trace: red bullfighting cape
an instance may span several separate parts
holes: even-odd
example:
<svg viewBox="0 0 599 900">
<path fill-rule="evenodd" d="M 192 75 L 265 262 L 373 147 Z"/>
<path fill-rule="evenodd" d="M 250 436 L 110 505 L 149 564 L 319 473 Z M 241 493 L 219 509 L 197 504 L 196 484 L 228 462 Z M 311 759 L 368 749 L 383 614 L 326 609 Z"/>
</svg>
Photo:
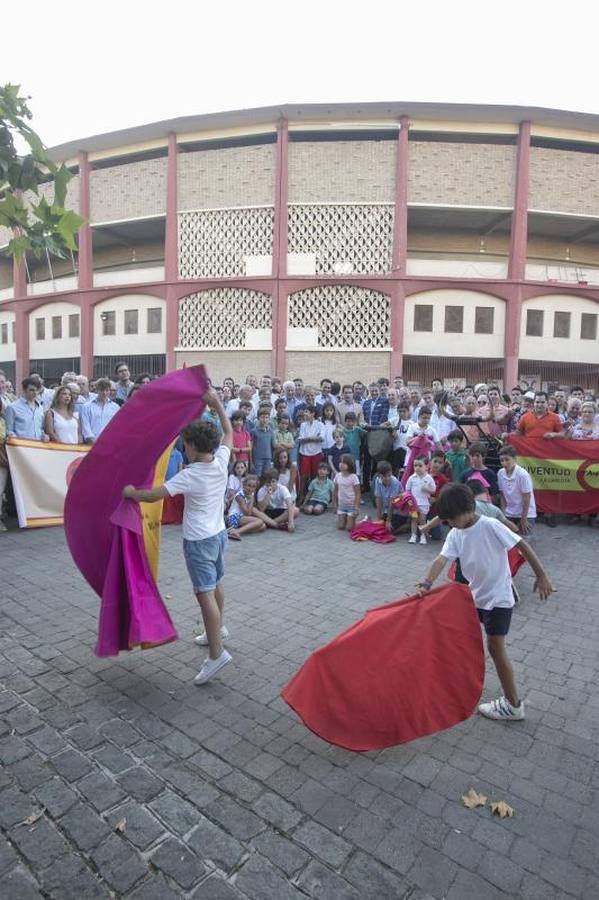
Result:
<svg viewBox="0 0 599 900">
<path fill-rule="evenodd" d="M 440 587 L 419 598 L 414 596 L 369 610 L 362 619 L 310 657 L 282 692 L 283 699 L 293 708 L 311 730 L 328 742 L 356 751 L 375 750 L 406 742 L 453 726 L 473 714 L 481 695 L 484 677 L 484 653 L 478 616 L 468 587 L 452 584 Z"/>
</svg>

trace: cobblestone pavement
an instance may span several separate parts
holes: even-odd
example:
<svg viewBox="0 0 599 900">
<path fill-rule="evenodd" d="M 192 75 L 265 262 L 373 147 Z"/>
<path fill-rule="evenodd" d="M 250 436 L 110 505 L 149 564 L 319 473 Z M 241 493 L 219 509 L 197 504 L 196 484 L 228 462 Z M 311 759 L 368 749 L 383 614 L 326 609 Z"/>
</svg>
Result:
<svg viewBox="0 0 599 900">
<path fill-rule="evenodd" d="M 598 689 L 599 577 L 597 532 L 580 524 L 538 529 L 536 545 L 560 591 L 544 607 L 532 596 L 532 576 L 523 569 L 516 578 L 523 598 L 514 616 L 510 649 L 527 703 L 527 721 L 509 725 L 474 718 L 439 735 L 377 753 L 354 754 L 328 745 L 310 733 L 280 699 L 279 691 L 311 651 L 361 616 L 367 607 L 405 594 L 435 554 L 436 546 L 354 544 L 335 531 L 333 516 L 301 521 L 296 535 L 270 532 L 231 546 L 228 553 L 227 618 L 234 661 L 215 682 L 198 689 L 191 683 L 201 658 L 192 638 L 199 623 L 183 563 L 178 526 L 164 530 L 161 582 L 182 639 L 169 646 L 103 661 L 93 656 L 98 602 L 71 563 L 61 528 L 0 536 L 0 891 L 3 900 L 106 898 L 224 900 L 289 900 L 309 897 L 330 900 L 466 900 L 599 898 L 599 698 Z M 488 808 L 466 811 L 459 798 L 470 786 L 515 807 L 512 819 L 492 818 Z M 496 675 L 487 672 L 485 695 L 497 695 Z"/>
</svg>

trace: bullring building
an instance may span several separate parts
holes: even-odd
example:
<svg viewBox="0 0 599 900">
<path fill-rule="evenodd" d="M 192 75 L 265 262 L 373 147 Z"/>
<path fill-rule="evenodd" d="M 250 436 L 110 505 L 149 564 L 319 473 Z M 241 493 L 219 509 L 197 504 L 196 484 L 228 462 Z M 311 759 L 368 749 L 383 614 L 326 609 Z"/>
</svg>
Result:
<svg viewBox="0 0 599 900">
<path fill-rule="evenodd" d="M 70 368 L 88 374 L 110 373 L 117 360 L 126 360 L 133 372 L 163 372 L 202 360 L 214 379 L 268 373 L 314 381 L 331 375 L 341 380 L 403 374 L 405 381 L 426 383 L 439 374 L 450 380 L 495 379 L 510 388 L 515 382 L 599 385 L 599 116 L 536 108 L 406 103 L 369 103 L 272 107 L 175 119 L 74 141 L 50 151 L 73 171 L 66 204 L 86 217 L 78 237 L 78 253 L 66 260 L 29 260 L 20 266 L 3 257 L 0 263 L 0 366 L 15 380 L 34 370 L 51 380 Z M 0 247 L 10 238 L 0 230 Z"/>
</svg>

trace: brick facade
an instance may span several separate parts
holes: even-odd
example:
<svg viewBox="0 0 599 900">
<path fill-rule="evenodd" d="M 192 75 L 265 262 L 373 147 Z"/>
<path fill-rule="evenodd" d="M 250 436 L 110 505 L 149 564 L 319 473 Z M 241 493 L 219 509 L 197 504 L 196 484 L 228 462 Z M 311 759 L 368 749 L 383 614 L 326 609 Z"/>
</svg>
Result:
<svg viewBox="0 0 599 900">
<path fill-rule="evenodd" d="M 397 146 L 395 141 L 355 141 L 330 142 L 289 142 L 289 203 L 336 203 L 393 202 L 395 187 L 395 167 Z"/>
<path fill-rule="evenodd" d="M 416 203 L 483 206 L 490 207 L 512 207 L 514 202 L 516 159 L 516 148 L 511 146 L 484 144 L 409 141 L 408 181 L 408 203 Z"/>
<path fill-rule="evenodd" d="M 286 370 L 288 378 L 301 377 L 306 384 L 311 383 L 318 385 L 322 378 L 329 377 L 337 379 L 342 383 L 360 380 L 366 383 L 383 376 L 389 377 L 390 353 L 385 351 L 377 352 L 292 351 L 288 351 L 286 355 Z"/>
<path fill-rule="evenodd" d="M 272 355 L 270 351 L 177 351 L 176 356 L 176 368 L 181 368 L 184 363 L 188 366 L 202 364 L 206 366 L 208 373 L 214 384 L 221 384 L 225 377 L 233 377 L 237 383 L 243 384 L 248 374 L 253 374 L 259 377 L 272 372 Z"/>
<path fill-rule="evenodd" d="M 275 197 L 275 144 L 256 145 L 191 152 L 181 152 L 178 157 L 178 205 L 180 211 L 247 206 L 273 205 Z"/>
<path fill-rule="evenodd" d="M 165 157 L 120 165 L 91 171 L 90 179 L 90 217 L 92 223 L 116 221 L 155 215 L 163 215 L 166 211 L 166 185 L 167 163 Z"/>
<path fill-rule="evenodd" d="M 599 212 L 599 154 L 594 154 L 554 149 L 531 147 L 529 205 L 530 209 L 572 213 L 597 216 Z"/>
</svg>

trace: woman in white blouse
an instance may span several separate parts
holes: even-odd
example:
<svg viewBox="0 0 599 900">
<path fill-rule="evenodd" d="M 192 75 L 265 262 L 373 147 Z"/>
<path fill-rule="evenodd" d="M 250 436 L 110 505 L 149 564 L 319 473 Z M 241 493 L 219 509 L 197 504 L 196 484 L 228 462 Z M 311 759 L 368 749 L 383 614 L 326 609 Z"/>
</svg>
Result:
<svg viewBox="0 0 599 900">
<path fill-rule="evenodd" d="M 57 387 L 50 409 L 46 412 L 44 427 L 51 441 L 66 444 L 75 444 L 82 443 L 80 432 L 79 415 L 75 410 L 75 398 L 68 386 Z"/>
</svg>

